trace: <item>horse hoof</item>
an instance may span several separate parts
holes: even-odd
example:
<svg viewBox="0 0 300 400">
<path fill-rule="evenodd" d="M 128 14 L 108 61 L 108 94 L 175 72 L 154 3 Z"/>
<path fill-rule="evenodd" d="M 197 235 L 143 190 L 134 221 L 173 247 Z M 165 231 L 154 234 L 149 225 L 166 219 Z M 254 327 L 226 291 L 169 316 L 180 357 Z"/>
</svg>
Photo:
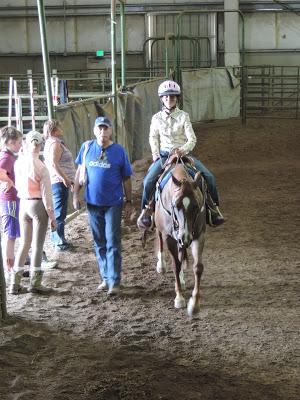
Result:
<svg viewBox="0 0 300 400">
<path fill-rule="evenodd" d="M 193 298 L 190 298 L 188 304 L 187 308 L 187 312 L 190 318 L 194 316 L 200 312 L 200 302 L 197 304 L 195 304 Z"/>
<path fill-rule="evenodd" d="M 174 303 L 174 307 L 177 309 L 185 308 L 186 306 L 186 302 L 184 298 L 180 298 L 180 299 L 175 298 Z"/>
</svg>

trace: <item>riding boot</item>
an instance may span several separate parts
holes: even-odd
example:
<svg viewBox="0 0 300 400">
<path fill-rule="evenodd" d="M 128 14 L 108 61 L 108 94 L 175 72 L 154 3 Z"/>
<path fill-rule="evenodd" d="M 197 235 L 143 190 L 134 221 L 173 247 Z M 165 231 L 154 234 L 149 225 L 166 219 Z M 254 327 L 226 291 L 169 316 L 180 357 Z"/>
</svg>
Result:
<svg viewBox="0 0 300 400">
<path fill-rule="evenodd" d="M 152 214 L 153 216 L 153 210 L 151 206 L 147 205 L 146 206 L 142 211 L 140 215 L 137 220 L 137 226 L 142 229 L 149 229 L 152 227 L 153 223 L 153 219 Z"/>
<path fill-rule="evenodd" d="M 46 294 L 47 294 L 53 291 L 53 289 L 42 285 L 43 271 L 42 271 L 39 269 L 31 269 L 30 272 L 30 284 L 29 291 L 33 293 Z"/>
<path fill-rule="evenodd" d="M 224 223 L 226 221 L 225 220 L 219 208 L 214 202 L 208 192 L 206 192 L 206 200 L 207 222 L 210 226 L 215 227 L 220 225 Z"/>
<path fill-rule="evenodd" d="M 20 284 L 23 274 L 23 268 L 21 267 L 14 267 L 12 271 L 10 273 L 10 277 L 9 294 L 17 295 L 18 294 L 19 294 L 26 289 L 20 285 L 22 284 Z"/>
</svg>

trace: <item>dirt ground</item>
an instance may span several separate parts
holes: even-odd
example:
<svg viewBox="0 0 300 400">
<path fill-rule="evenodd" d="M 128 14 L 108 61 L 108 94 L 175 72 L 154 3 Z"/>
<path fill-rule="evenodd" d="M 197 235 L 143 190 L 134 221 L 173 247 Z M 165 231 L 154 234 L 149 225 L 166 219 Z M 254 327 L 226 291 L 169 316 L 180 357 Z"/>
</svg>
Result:
<svg viewBox="0 0 300 400">
<path fill-rule="evenodd" d="M 27 294 L 16 296 L 8 295 L 7 302 L 9 317 L 0 328 L 0 400 L 7 400 L 144 400 L 300 400 L 299 375 L 299 302 L 300 160 L 300 120 L 248 120 L 246 128 L 237 120 L 207 123 L 194 126 L 198 137 L 198 146 L 195 153 L 216 175 L 226 224 L 218 228 L 208 228 L 204 253 L 204 271 L 202 283 L 202 310 L 196 318 L 190 320 L 185 310 L 174 310 L 174 281 L 171 267 L 165 275 L 158 275 L 155 270 L 154 235 L 150 235 L 144 251 L 141 246 L 140 235 L 133 221 L 123 228 L 123 289 L 118 297 L 110 298 L 96 291 L 99 280 L 85 213 L 67 225 L 67 236 L 77 246 L 76 251 L 57 255 L 52 253 L 48 242 L 46 248 L 49 257 L 58 258 L 60 267 L 45 274 L 45 283 L 57 290 L 50 296 Z M 145 172 L 145 162 L 136 162 L 134 182 L 136 211 L 138 211 L 142 176 Z M 190 296 L 193 281 L 192 270 L 187 270 L 186 299 Z"/>
</svg>

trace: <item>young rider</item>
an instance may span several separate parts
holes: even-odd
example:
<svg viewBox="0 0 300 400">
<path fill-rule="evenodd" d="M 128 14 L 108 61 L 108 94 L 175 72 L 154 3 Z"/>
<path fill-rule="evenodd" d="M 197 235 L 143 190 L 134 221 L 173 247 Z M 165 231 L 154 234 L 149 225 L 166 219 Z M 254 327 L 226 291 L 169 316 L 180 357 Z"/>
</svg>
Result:
<svg viewBox="0 0 300 400">
<path fill-rule="evenodd" d="M 142 211 L 137 221 L 138 226 L 145 229 L 151 227 L 151 214 L 146 212 L 147 206 L 153 195 L 158 178 L 163 169 L 162 167 L 171 152 L 179 156 L 183 156 L 187 155 L 194 149 L 196 142 L 196 138 L 188 113 L 179 109 L 177 105 L 181 90 L 179 85 L 175 81 L 167 80 L 160 84 L 158 90 L 158 94 L 162 103 L 162 110 L 155 114 L 152 118 L 150 127 L 149 140 L 153 161 L 143 182 Z M 225 221 L 219 209 L 219 198 L 214 175 L 198 160 L 192 156 L 196 169 L 200 171 L 205 179 L 212 202 L 213 210 L 211 213 L 211 218 L 210 225 L 215 226 L 220 225 Z"/>
</svg>

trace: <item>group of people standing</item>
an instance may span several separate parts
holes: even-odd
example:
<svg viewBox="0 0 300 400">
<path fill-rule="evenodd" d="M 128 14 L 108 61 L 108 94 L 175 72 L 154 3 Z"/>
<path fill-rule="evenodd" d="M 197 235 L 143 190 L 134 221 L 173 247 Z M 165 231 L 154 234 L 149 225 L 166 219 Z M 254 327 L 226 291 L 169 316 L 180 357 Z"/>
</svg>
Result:
<svg viewBox="0 0 300 400">
<path fill-rule="evenodd" d="M 48 293 L 50 289 L 42 285 L 43 270 L 41 266 L 43 247 L 50 219 L 51 241 L 57 251 L 70 251 L 74 246 L 65 239 L 65 221 L 67 213 L 69 192 L 73 191 L 73 207 L 78 210 L 81 206 L 80 191 L 84 185 L 85 191 L 84 196 L 101 280 L 98 289 L 112 295 L 117 294 L 120 289 L 122 264 L 121 247 L 121 220 L 123 211 L 126 219 L 132 212 L 132 190 L 131 177 L 133 172 L 126 150 L 120 145 L 113 142 L 112 121 L 106 117 L 97 117 L 94 124 L 94 139 L 83 143 L 75 161 L 78 166 L 76 171 L 71 152 L 64 143 L 62 127 L 57 120 L 49 120 L 44 124 L 43 135 L 36 131 L 32 131 L 26 134 L 25 144 L 22 148 L 22 134 L 13 127 L 2 127 L 0 134 L 1 145 L 0 160 L 0 206 L 2 225 L 2 251 L 6 275 L 11 277 L 9 291 L 12 295 L 22 292 L 21 279 L 23 275 L 25 260 L 31 246 L 30 279 L 29 291 L 37 293 Z M 196 143 L 196 138 L 188 114 L 178 108 L 178 99 L 180 95 L 180 87 L 175 81 L 165 81 L 159 86 L 158 93 L 162 103 L 162 110 L 152 117 L 149 140 L 152 153 L 153 161 L 144 180 L 144 186 L 142 200 L 142 212 L 137 222 L 138 226 L 145 229 L 151 227 L 151 213 L 145 212 L 154 192 L 156 182 L 162 170 L 163 161 L 172 153 L 182 156 L 192 151 Z M 213 214 L 212 227 L 223 223 L 224 219 L 219 209 L 219 199 L 213 174 L 198 160 L 194 159 L 195 167 L 202 172 L 207 183 L 212 204 Z M 44 163 L 38 158 L 45 138 Z M 15 241 L 20 235 L 20 244 L 15 258 L 14 253 Z"/>
<path fill-rule="evenodd" d="M 43 248 L 50 220 L 50 239 L 56 251 L 69 251 L 75 247 L 65 239 L 65 220 L 67 215 L 69 192 L 73 191 L 73 202 L 75 210 L 81 207 L 79 193 L 82 186 L 79 177 L 83 166 L 87 177 L 85 199 L 101 279 L 98 290 L 107 290 L 109 295 L 116 294 L 119 290 L 121 275 L 121 218 L 124 204 L 125 217 L 131 214 L 131 182 L 132 168 L 125 150 L 122 146 L 112 141 L 112 123 L 107 117 L 98 117 L 95 122 L 94 131 L 96 139 L 83 143 L 75 162 L 79 165 L 77 172 L 72 155 L 64 142 L 62 128 L 58 120 L 49 120 L 44 124 L 43 135 L 36 131 L 31 131 L 26 134 L 24 144 L 20 132 L 13 127 L 3 127 L 0 132 L 1 143 L 0 162 L 0 199 L 2 230 L 2 248 L 4 267 L 10 294 L 17 294 L 28 290 L 21 286 L 26 258 L 31 247 L 29 291 L 36 293 L 48 293 L 52 290 L 42 284 L 43 271 L 42 264 Z M 15 258 L 14 251 L 16 238 L 21 238 Z M 44 143 L 44 162 L 38 158 Z"/>
<path fill-rule="evenodd" d="M 30 266 L 30 280 L 29 291 L 40 293 L 47 293 L 52 290 L 42 285 L 43 267 L 43 248 L 50 219 L 51 235 L 51 240 L 56 250 L 61 251 L 68 250 L 72 246 L 65 241 L 64 229 L 67 207 L 68 192 L 74 181 L 75 175 L 75 168 L 72 154 L 65 146 L 62 139 L 62 131 L 58 121 L 52 120 L 44 124 L 45 144 L 44 153 L 46 157 L 45 163 L 40 160 L 40 153 L 44 144 L 44 136 L 35 130 L 27 133 L 23 142 L 23 135 L 16 128 L 9 126 L 2 128 L 0 132 L 1 147 L 0 158 L 0 166 L 2 173 L 0 177 L 0 199 L 2 230 L 2 255 L 7 283 L 10 294 L 17 294 L 26 289 L 21 286 L 21 279 L 25 274 L 24 267 L 31 247 Z M 15 257 L 14 252 L 16 238 L 20 238 L 19 246 Z"/>
</svg>

